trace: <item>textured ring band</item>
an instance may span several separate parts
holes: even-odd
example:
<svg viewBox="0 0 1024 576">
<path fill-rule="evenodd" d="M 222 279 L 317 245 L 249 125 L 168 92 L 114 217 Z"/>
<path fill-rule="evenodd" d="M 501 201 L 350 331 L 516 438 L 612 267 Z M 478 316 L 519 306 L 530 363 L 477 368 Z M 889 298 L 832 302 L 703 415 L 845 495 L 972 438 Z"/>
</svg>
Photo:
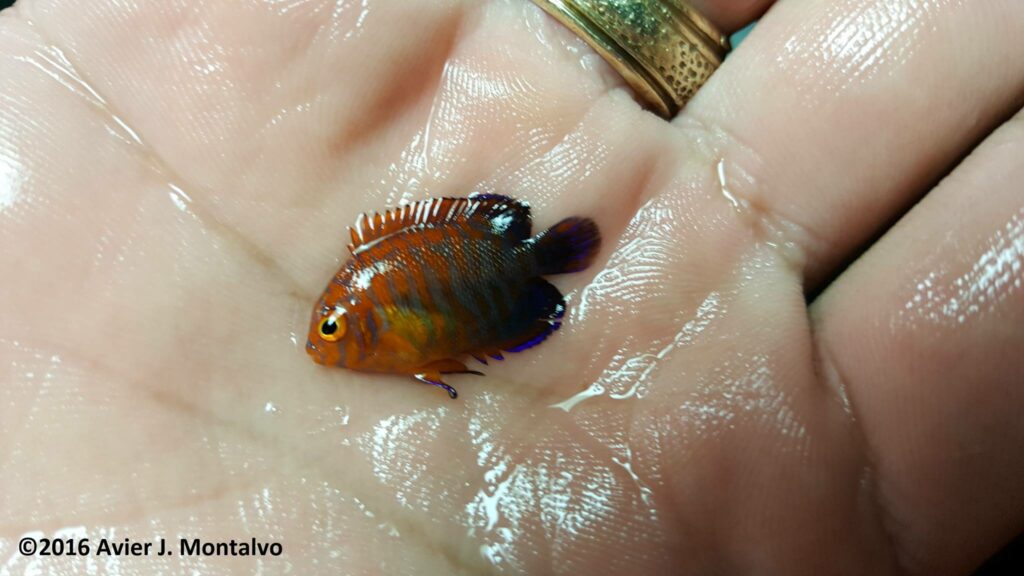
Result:
<svg viewBox="0 0 1024 576">
<path fill-rule="evenodd" d="M 705 82 L 721 63 L 729 49 L 729 40 L 698 12 L 681 0 L 532 0 L 587 42 L 624 77 L 627 82 L 653 109 L 666 118 L 674 116 Z"/>
</svg>

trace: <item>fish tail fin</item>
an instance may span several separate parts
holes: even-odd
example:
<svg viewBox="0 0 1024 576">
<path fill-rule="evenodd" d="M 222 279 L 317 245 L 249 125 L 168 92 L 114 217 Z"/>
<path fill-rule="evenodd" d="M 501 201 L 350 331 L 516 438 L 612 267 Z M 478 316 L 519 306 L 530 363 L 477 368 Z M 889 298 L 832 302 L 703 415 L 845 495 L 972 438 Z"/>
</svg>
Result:
<svg viewBox="0 0 1024 576">
<path fill-rule="evenodd" d="M 535 238 L 536 252 L 541 274 L 545 275 L 576 272 L 588 267 L 599 250 L 601 241 L 599 230 L 595 222 L 588 218 L 570 217 L 559 222 Z"/>
</svg>

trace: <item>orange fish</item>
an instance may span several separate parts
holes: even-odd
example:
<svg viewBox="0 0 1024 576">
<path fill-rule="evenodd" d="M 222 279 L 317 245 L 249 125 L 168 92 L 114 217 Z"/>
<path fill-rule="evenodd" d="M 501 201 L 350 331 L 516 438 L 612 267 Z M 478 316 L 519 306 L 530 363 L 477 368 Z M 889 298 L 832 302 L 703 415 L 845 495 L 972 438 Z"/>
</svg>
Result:
<svg viewBox="0 0 1024 576">
<path fill-rule="evenodd" d="M 479 194 L 464 198 L 437 198 L 416 202 L 369 217 L 362 215 L 351 229 L 351 257 L 335 275 L 314 307 L 306 348 L 315 362 L 361 371 L 404 374 L 446 390 L 453 399 L 458 392 L 442 380 L 444 374 L 478 374 L 457 359 L 468 354 L 485 364 L 487 357 L 503 360 L 502 351 L 519 352 L 538 344 L 560 327 L 566 304 L 561 293 L 540 276 L 585 270 L 599 249 L 601 239 L 596 224 L 588 218 L 566 218 L 536 237 L 531 237 L 531 216 L 528 204 L 502 195 Z"/>
</svg>

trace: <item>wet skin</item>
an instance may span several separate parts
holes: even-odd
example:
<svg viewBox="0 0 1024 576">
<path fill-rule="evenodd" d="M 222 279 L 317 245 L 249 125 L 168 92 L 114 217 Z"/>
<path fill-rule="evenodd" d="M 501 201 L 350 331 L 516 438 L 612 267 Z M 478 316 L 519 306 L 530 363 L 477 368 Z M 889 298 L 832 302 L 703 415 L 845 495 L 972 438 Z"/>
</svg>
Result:
<svg viewBox="0 0 1024 576">
<path fill-rule="evenodd" d="M 670 124 L 640 110 L 598 58 L 525 0 L 202 3 L 33 0 L 0 15 L 0 546 L 12 574 L 31 569 L 13 548 L 26 531 L 61 536 L 256 538 L 284 541 L 285 557 L 262 560 L 266 573 L 325 573 L 964 574 L 1023 527 L 1024 361 L 1022 123 L 1012 117 L 1024 92 L 1024 3 L 999 0 L 975 10 L 951 0 L 815 0 L 778 4 L 681 117 Z M 311 362 L 303 349 L 310 307 L 346 256 L 346 226 L 361 212 L 431 195 L 463 195 L 476 189 L 528 199 L 539 231 L 569 213 L 595 218 L 605 238 L 601 254 L 586 272 L 553 279 L 569 301 L 565 327 L 543 346 L 487 368 L 487 377 L 453 377 L 459 401 L 409 379 L 326 369 Z M 210 574 L 256 569 L 253 558 L 123 558 L 117 567 L 124 575 L 199 568 Z M 764 2 L 719 3 L 716 14 L 731 26 L 768 7 Z M 83 572 L 82 558 L 37 559 L 42 570 Z"/>
</svg>

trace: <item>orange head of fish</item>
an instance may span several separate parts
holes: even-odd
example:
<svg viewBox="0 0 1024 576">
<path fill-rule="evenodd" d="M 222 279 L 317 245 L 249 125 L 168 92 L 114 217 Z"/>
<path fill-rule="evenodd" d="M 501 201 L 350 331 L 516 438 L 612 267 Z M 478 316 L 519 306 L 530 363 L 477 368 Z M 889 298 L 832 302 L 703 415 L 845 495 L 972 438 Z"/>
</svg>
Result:
<svg viewBox="0 0 1024 576">
<path fill-rule="evenodd" d="M 331 366 L 350 366 L 359 354 L 357 333 L 359 328 L 357 317 L 359 313 L 357 300 L 346 284 L 338 278 L 334 278 L 313 308 L 306 346 L 307 353 L 319 364 Z"/>
</svg>

